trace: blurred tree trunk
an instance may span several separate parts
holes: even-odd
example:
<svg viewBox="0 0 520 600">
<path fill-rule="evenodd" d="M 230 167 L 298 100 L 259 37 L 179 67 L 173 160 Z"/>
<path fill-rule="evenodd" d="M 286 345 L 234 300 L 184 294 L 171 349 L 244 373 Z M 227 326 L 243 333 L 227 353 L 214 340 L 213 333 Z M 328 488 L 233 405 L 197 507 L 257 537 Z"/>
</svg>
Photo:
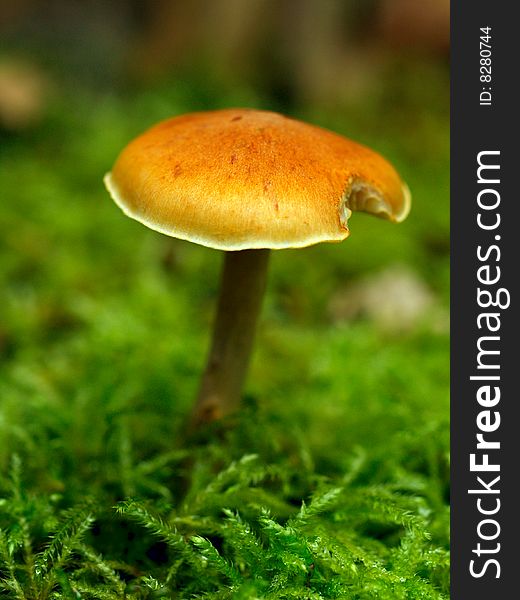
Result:
<svg viewBox="0 0 520 600">
<path fill-rule="evenodd" d="M 284 42 L 287 47 L 294 71 L 295 83 L 299 98 L 305 102 L 321 101 L 333 95 L 338 83 L 337 78 L 340 74 L 346 47 L 345 24 L 343 18 L 346 3 L 335 0 L 292 0 L 290 4 L 291 10 L 285 14 L 285 22 L 280 24 L 285 30 Z"/>
<path fill-rule="evenodd" d="M 417 0 L 380 0 L 381 4 L 378 17 L 379 30 L 382 34 L 384 40 L 393 47 L 397 47 L 432 52 L 436 54 L 448 54 L 450 39 L 450 0 L 431 0 L 427 2 L 417 2 Z"/>
</svg>

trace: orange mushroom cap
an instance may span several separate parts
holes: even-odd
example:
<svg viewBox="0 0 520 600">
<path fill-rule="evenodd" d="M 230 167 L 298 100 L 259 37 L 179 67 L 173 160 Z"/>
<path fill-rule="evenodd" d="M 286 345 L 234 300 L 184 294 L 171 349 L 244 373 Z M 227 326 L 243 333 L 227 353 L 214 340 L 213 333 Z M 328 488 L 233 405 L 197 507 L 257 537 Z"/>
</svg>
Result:
<svg viewBox="0 0 520 600">
<path fill-rule="evenodd" d="M 127 215 L 164 234 L 222 250 L 265 248 L 277 249 L 303 247 L 325 241 L 341 241 L 349 235 L 347 224 L 351 211 L 364 211 L 395 222 L 402 221 L 409 213 L 411 198 L 408 188 L 388 161 L 374 151 L 330 131 L 271 112 L 246 109 L 228 109 L 216 111 L 187 114 L 161 122 L 135 139 L 122 151 L 113 168 L 104 181 L 113 199 Z"/>
</svg>

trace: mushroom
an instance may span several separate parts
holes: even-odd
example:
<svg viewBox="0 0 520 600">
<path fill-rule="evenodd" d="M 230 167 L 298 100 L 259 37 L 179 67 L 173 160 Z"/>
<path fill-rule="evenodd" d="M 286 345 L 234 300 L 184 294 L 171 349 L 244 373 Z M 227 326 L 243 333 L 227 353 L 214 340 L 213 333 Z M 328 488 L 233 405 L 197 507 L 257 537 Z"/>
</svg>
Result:
<svg viewBox="0 0 520 600">
<path fill-rule="evenodd" d="M 192 416 L 192 423 L 208 422 L 226 415 L 238 407 L 251 352 L 256 325 L 265 288 L 270 249 L 300 248 L 323 242 L 338 242 L 350 235 L 347 223 L 352 211 L 363 211 L 394 222 L 402 221 L 410 210 L 410 192 L 392 166 L 380 154 L 332 132 L 271 112 L 248 109 L 227 109 L 183 115 L 161 122 L 135 139 L 124 148 L 104 182 L 113 199 L 126 215 L 161 233 L 224 251 L 224 267 L 211 347 Z"/>
</svg>

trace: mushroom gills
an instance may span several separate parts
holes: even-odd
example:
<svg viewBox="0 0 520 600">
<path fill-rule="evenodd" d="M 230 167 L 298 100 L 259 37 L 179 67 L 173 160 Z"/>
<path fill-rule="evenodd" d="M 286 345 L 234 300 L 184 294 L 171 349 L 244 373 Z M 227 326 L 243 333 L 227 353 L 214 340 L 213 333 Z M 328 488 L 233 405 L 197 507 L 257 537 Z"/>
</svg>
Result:
<svg viewBox="0 0 520 600">
<path fill-rule="evenodd" d="M 353 212 L 365 212 L 383 218 L 393 220 L 395 219 L 391 205 L 387 202 L 378 190 L 373 187 L 361 182 L 354 182 L 347 191 L 342 199 L 340 211 L 340 218 L 342 225 L 346 226 L 348 220 Z"/>
<path fill-rule="evenodd" d="M 378 217 L 398 223 L 403 221 L 408 215 L 411 207 L 411 193 L 406 183 L 402 183 L 402 189 L 403 201 L 401 206 L 396 211 L 394 206 L 390 202 L 389 203 L 378 189 L 366 183 L 358 181 L 354 181 L 345 193 L 342 199 L 340 209 L 340 219 L 341 223 L 345 228 L 348 219 L 353 211 L 365 212 Z"/>
</svg>

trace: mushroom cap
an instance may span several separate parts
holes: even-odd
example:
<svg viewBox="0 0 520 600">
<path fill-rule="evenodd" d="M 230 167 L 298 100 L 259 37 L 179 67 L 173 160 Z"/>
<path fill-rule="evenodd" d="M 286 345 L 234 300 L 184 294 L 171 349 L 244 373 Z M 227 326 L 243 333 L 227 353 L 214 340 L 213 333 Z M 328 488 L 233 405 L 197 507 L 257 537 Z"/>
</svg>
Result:
<svg viewBox="0 0 520 600">
<path fill-rule="evenodd" d="M 222 250 L 265 248 L 277 249 L 303 247 L 325 241 L 341 241 L 349 235 L 347 224 L 351 211 L 364 211 L 395 222 L 403 221 L 410 209 L 410 192 L 393 167 L 376 152 L 330 131 L 271 112 L 247 109 L 228 109 L 187 114 L 161 122 L 130 142 L 120 154 L 111 172 L 103 179 L 112 197 L 125 214 L 164 234 Z"/>
</svg>

